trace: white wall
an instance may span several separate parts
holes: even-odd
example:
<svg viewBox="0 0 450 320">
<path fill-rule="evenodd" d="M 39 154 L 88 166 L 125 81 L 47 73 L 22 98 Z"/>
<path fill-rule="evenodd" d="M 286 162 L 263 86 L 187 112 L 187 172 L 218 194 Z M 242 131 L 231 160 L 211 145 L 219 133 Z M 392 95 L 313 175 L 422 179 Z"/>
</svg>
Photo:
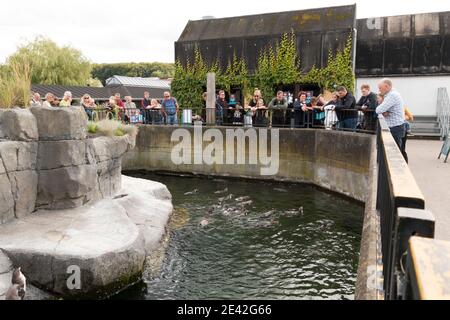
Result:
<svg viewBox="0 0 450 320">
<path fill-rule="evenodd" d="M 448 92 L 450 93 L 450 76 L 419 76 L 415 77 L 393 77 L 390 79 L 394 82 L 394 87 L 402 96 L 406 105 L 414 115 L 422 116 L 432 115 L 436 115 L 436 109 L 438 88 L 443 87 L 447 87 Z M 362 84 L 366 83 L 370 85 L 372 91 L 376 93 L 378 91 L 377 84 L 382 78 L 357 78 L 357 95 L 358 100 L 361 95 L 359 88 Z"/>
</svg>

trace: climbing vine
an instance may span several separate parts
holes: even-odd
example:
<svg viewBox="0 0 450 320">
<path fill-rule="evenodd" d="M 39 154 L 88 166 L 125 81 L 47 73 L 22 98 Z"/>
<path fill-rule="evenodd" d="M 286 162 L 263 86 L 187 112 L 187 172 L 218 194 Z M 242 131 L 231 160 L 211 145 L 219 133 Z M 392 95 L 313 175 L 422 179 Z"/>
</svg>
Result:
<svg viewBox="0 0 450 320">
<path fill-rule="evenodd" d="M 178 100 L 181 107 L 192 109 L 198 113 L 203 105 L 202 95 L 205 89 L 207 73 L 213 71 L 216 75 L 216 88 L 229 92 L 234 88 L 239 87 L 242 91 L 243 95 L 247 100 L 251 95 L 252 88 L 258 87 L 266 98 L 273 96 L 277 87 L 281 85 L 306 84 L 315 84 L 326 90 L 332 90 L 339 85 L 346 86 L 350 91 L 354 90 L 355 77 L 352 66 L 352 36 L 348 38 L 345 48 L 335 54 L 330 50 L 326 67 L 319 69 L 314 65 L 306 75 L 301 75 L 300 61 L 297 47 L 295 34 L 291 32 L 283 35 L 278 42 L 263 49 L 259 55 L 254 75 L 249 75 L 245 60 L 234 55 L 224 70 L 222 70 L 217 60 L 209 66 L 203 59 L 200 50 L 196 47 L 193 62 L 187 60 L 185 67 L 178 60 L 175 64 L 175 73 L 172 85 L 173 94 Z"/>
</svg>

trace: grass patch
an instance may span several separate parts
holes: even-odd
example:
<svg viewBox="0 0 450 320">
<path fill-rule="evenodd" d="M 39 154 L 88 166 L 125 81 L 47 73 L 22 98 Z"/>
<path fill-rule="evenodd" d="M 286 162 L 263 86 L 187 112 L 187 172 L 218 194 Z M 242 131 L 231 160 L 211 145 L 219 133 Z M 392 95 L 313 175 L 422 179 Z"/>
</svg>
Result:
<svg viewBox="0 0 450 320">
<path fill-rule="evenodd" d="M 106 119 L 97 122 L 88 122 L 88 132 L 93 134 L 97 133 L 106 136 L 123 136 L 127 135 L 136 136 L 138 131 L 137 127 L 133 125 L 124 125 L 121 121 Z"/>
</svg>

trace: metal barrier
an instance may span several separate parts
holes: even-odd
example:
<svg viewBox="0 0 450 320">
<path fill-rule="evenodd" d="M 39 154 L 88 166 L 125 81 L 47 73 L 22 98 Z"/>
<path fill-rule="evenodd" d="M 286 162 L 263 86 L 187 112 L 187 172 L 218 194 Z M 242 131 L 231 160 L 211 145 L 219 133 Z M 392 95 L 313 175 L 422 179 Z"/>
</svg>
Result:
<svg viewBox="0 0 450 320">
<path fill-rule="evenodd" d="M 223 110 L 222 114 L 216 113 L 216 123 L 213 125 L 226 126 L 259 127 L 290 128 L 311 128 L 375 133 L 378 121 L 377 122 L 376 113 L 372 110 L 347 109 L 336 111 L 329 109 L 321 109 L 304 111 L 291 108 L 286 110 L 278 110 L 260 109 L 249 112 L 242 109 L 233 107 Z M 118 107 L 114 109 L 106 108 L 97 108 L 86 111 L 90 121 L 99 121 L 105 119 L 113 119 L 133 124 L 148 124 L 159 125 L 166 124 L 167 120 L 161 109 L 144 109 L 134 108 L 130 109 Z M 211 125 L 206 123 L 206 110 L 202 109 L 201 114 L 192 116 L 192 122 L 189 123 L 186 119 L 181 120 L 182 110 L 177 115 L 179 125 L 191 125 L 196 121 L 201 121 L 206 125 Z M 189 112 L 183 112 L 186 114 L 193 114 Z"/>
<path fill-rule="evenodd" d="M 414 252 L 414 248 L 407 245 L 412 236 L 427 238 L 434 238 L 435 222 L 434 216 L 430 212 L 425 210 L 425 200 L 401 153 L 396 144 L 384 119 L 379 119 L 380 123 L 377 134 L 378 170 L 377 207 L 380 217 L 381 242 L 385 299 L 393 300 L 402 299 L 416 299 L 421 297 L 417 283 L 419 275 L 417 273 L 417 259 L 426 259 L 431 264 L 435 263 L 426 251 Z M 432 288 L 436 283 L 421 283 L 422 287 Z M 450 281 L 445 284 L 450 288 Z M 446 272 L 450 271 L 448 266 Z"/>
<path fill-rule="evenodd" d="M 444 138 L 448 136 L 450 132 L 450 102 L 447 90 L 446 88 L 440 88 L 438 89 L 437 112 L 437 116 L 442 138 Z"/>
</svg>

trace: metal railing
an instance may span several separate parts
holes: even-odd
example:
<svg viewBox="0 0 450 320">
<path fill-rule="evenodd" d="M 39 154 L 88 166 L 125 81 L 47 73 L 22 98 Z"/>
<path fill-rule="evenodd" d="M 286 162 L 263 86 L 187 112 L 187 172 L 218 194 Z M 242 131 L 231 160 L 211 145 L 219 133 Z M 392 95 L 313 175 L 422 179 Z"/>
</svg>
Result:
<svg viewBox="0 0 450 320">
<path fill-rule="evenodd" d="M 446 88 L 440 88 L 438 89 L 437 112 L 437 116 L 440 129 L 441 137 L 444 138 L 448 136 L 450 132 L 450 101 L 447 90 Z"/>
<path fill-rule="evenodd" d="M 416 279 L 420 279 L 419 271 L 417 262 L 423 260 L 428 261 L 428 268 L 440 260 L 432 256 L 432 252 L 423 251 L 415 252 L 410 240 L 413 236 L 434 239 L 435 221 L 433 214 L 425 210 L 425 200 L 411 172 L 395 142 L 384 119 L 379 119 L 380 124 L 377 131 L 378 181 L 377 192 L 377 208 L 380 218 L 381 247 L 383 270 L 383 286 L 385 298 L 389 300 L 406 299 L 420 299 L 424 296 L 420 291 L 426 289 L 434 288 L 437 284 L 430 281 L 418 283 Z M 435 276 L 443 278 L 450 270 L 449 260 L 446 268 L 437 269 L 443 274 Z M 440 285 L 450 289 L 450 276 L 448 282 Z"/>
<path fill-rule="evenodd" d="M 187 119 L 181 115 L 181 110 L 176 116 L 178 125 L 183 126 L 188 126 L 193 125 L 195 121 L 201 121 L 205 125 L 228 126 L 290 128 L 315 128 L 320 129 L 352 131 L 374 133 L 378 123 L 375 112 L 371 110 L 366 111 L 355 109 L 335 111 L 327 109 L 321 110 L 310 110 L 306 111 L 290 109 L 284 110 L 275 110 L 261 109 L 251 112 L 247 112 L 240 108 L 227 108 L 221 113 L 216 113 L 216 122 L 212 124 L 205 123 L 206 109 L 202 110 L 200 115 L 192 116 L 189 112 L 190 118 Z M 98 121 L 105 119 L 114 119 L 128 123 L 135 124 L 164 125 L 168 123 L 166 116 L 161 109 L 117 108 L 113 110 L 108 108 L 95 108 L 97 109 L 87 110 L 89 120 Z"/>
</svg>

